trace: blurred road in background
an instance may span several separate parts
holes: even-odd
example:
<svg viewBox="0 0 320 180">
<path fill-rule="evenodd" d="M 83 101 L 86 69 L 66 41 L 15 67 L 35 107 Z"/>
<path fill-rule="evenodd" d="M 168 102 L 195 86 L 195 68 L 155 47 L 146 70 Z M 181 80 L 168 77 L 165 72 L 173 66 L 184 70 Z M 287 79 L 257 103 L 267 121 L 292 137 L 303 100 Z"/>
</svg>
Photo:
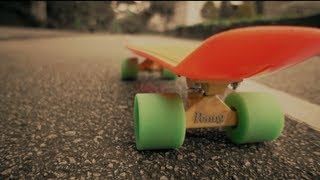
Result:
<svg viewBox="0 0 320 180">
<path fill-rule="evenodd" d="M 183 77 L 176 81 L 160 81 L 157 74 L 141 74 L 137 82 L 120 82 L 120 60 L 131 55 L 123 46 L 127 40 L 136 40 L 177 41 L 177 39 L 157 36 L 143 35 L 130 36 L 122 35 L 74 33 L 69 32 L 26 29 L 0 28 L 0 79 L 0 174 L 0 178 L 11 178 L 16 179 L 33 177 L 37 179 L 52 178 L 72 179 L 85 178 L 119 178 L 126 179 L 132 177 L 147 179 L 169 179 L 173 178 L 196 179 L 219 179 L 228 177 L 234 179 L 252 178 L 257 179 L 310 179 L 320 177 L 319 151 L 320 141 L 320 133 L 307 125 L 287 118 L 284 131 L 278 140 L 272 142 L 237 146 L 230 142 L 221 129 L 206 129 L 188 130 L 184 144 L 180 149 L 167 151 L 150 151 L 138 152 L 135 148 L 133 132 L 133 99 L 135 94 L 141 92 L 174 92 L 183 93 L 185 83 Z M 319 93 L 319 57 L 315 57 L 302 64 L 255 80 L 293 95 L 315 104 L 320 104 Z M 187 43 L 199 43 L 199 41 L 187 40 L 178 40 Z"/>
<path fill-rule="evenodd" d="M 49 38 L 60 37 L 69 36 L 67 37 L 83 34 L 78 32 L 73 31 L 57 30 L 39 29 L 41 28 L 35 29 L 37 28 L 22 28 L 4 27 L 0 27 L 0 41 L 9 40 L 22 40 L 26 39 L 43 38 Z"/>
</svg>

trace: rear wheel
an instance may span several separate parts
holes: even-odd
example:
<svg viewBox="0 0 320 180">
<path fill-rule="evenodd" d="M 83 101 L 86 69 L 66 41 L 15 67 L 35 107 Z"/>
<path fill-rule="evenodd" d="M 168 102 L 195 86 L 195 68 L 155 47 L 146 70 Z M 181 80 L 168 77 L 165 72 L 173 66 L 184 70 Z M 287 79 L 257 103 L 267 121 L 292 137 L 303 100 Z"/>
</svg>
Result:
<svg viewBox="0 0 320 180">
<path fill-rule="evenodd" d="M 163 79 L 174 80 L 177 78 L 177 75 L 172 72 L 169 70 L 165 68 L 162 68 L 162 70 L 161 75 Z"/>
<path fill-rule="evenodd" d="M 183 103 L 179 96 L 176 94 L 159 94 L 148 93 L 144 94 L 138 94 L 135 96 L 134 109 L 134 116 L 135 136 L 136 146 L 138 150 L 157 149 L 170 149 L 179 148 L 183 143 L 185 135 L 186 128 L 185 121 L 185 113 Z"/>
<path fill-rule="evenodd" d="M 273 96 L 266 93 L 231 93 L 225 100 L 226 104 L 237 112 L 238 120 L 238 125 L 235 127 L 230 127 L 226 128 L 227 135 L 233 142 L 238 144 L 258 142 L 269 141 L 273 140 L 279 137 L 283 129 L 284 125 L 284 115 L 279 104 Z"/>
<path fill-rule="evenodd" d="M 129 58 L 124 60 L 123 61 L 121 67 L 121 79 L 124 80 L 136 80 L 138 76 L 138 60 L 135 58 Z"/>
</svg>

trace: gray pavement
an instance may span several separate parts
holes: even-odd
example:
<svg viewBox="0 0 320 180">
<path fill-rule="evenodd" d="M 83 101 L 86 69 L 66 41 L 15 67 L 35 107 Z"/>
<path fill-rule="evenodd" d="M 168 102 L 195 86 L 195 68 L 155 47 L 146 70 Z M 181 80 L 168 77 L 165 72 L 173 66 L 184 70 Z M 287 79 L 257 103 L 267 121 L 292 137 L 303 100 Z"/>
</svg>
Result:
<svg viewBox="0 0 320 180">
<path fill-rule="evenodd" d="M 262 83 L 270 87 L 285 91 L 291 94 L 300 98 L 308 101 L 312 103 L 320 105 L 320 56 L 315 56 L 300 64 L 294 66 L 274 73 L 270 75 L 254 78 L 255 81 Z"/>
<path fill-rule="evenodd" d="M 25 40 L 37 38 L 50 38 L 68 36 L 74 36 L 78 35 L 83 34 L 83 33 L 71 31 L 59 30 L 51 30 L 39 28 L 26 28 L 9 27 L 1 26 L 0 29 L 0 41 L 11 40 L 17 40 L 17 39 L 21 40 Z"/>
<path fill-rule="evenodd" d="M 285 128 L 281 136 L 278 140 L 271 142 L 238 146 L 231 143 L 220 128 L 188 130 L 185 141 L 182 147 L 176 150 L 160 151 L 146 151 L 140 152 L 135 149 L 133 131 L 133 99 L 135 94 L 141 92 L 179 92 L 183 97 L 183 90 L 185 86 L 183 79 L 176 81 L 169 81 L 159 80 L 156 74 L 141 74 L 138 81 L 132 82 L 120 82 L 120 59 L 129 55 L 122 46 L 126 39 L 120 35 L 82 35 L 78 37 L 22 40 L 13 40 L 0 42 L 0 160 L 0 179 L 104 179 L 126 179 L 134 177 L 136 179 L 271 179 L 320 179 L 320 133 L 306 125 L 286 118 Z"/>
</svg>

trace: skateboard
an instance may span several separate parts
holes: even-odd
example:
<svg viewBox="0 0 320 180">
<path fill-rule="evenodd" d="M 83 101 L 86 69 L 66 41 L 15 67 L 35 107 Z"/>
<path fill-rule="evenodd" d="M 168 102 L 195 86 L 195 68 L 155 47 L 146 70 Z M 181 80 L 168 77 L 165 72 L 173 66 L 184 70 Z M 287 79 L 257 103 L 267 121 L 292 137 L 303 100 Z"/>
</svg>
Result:
<svg viewBox="0 0 320 180">
<path fill-rule="evenodd" d="M 292 66 L 320 53 L 320 29 L 316 28 L 288 26 L 256 26 L 229 30 L 212 36 L 199 45 L 195 46 L 164 44 L 147 44 L 141 43 L 129 44 L 125 46 L 134 53 L 144 58 L 143 62 L 139 64 L 137 58 L 128 58 L 122 62 L 122 80 L 136 79 L 138 71 L 161 71 L 164 78 L 175 79 L 176 75 L 186 77 L 188 95 L 185 105 L 178 94 L 169 93 L 165 94 L 145 93 L 137 93 L 134 100 L 134 129 L 136 146 L 138 150 L 159 149 L 172 149 L 179 148 L 184 142 L 186 129 L 195 128 L 224 127 L 226 134 L 232 142 L 239 144 L 271 141 L 276 139 L 280 136 L 284 126 L 284 114 L 275 97 L 267 93 L 255 92 L 232 92 L 223 101 L 218 95 L 223 94 L 230 84 L 234 89 L 246 78 L 263 75 Z"/>
</svg>

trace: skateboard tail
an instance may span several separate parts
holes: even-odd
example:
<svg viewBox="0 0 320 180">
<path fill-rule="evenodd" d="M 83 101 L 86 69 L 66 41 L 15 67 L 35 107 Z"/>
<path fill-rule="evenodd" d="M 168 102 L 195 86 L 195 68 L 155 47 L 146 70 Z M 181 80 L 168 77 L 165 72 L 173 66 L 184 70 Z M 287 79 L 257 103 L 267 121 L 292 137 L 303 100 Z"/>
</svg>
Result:
<svg viewBox="0 0 320 180">
<path fill-rule="evenodd" d="M 180 63 L 175 67 L 173 67 L 174 71 L 179 74 L 188 77 L 194 77 L 194 79 L 224 81 L 228 80 L 235 81 L 250 77 L 256 75 L 278 70 L 288 67 L 303 61 L 313 56 L 320 54 L 320 30 L 317 28 L 302 27 L 282 26 L 266 26 L 260 27 L 256 27 L 242 28 L 223 32 L 213 36 L 205 41 L 202 45 L 195 50 Z"/>
<path fill-rule="evenodd" d="M 168 69 L 173 72 L 176 72 L 176 68 L 165 61 L 161 60 L 161 58 L 157 57 L 157 55 L 156 54 L 152 54 L 136 48 L 129 45 L 126 45 L 126 48 L 138 55 L 147 58 L 145 59 L 149 59 Z"/>
</svg>

